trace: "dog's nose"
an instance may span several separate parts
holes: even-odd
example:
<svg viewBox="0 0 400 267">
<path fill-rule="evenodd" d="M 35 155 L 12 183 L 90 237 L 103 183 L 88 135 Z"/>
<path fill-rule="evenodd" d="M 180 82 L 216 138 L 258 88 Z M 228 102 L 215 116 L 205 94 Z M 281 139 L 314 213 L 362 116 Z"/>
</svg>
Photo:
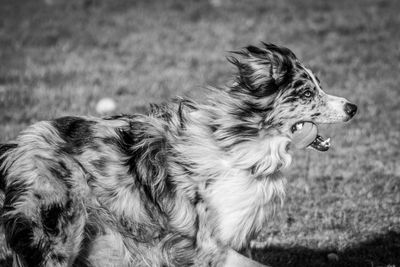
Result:
<svg viewBox="0 0 400 267">
<path fill-rule="evenodd" d="M 354 104 L 350 103 L 346 103 L 344 107 L 344 109 L 346 113 L 347 114 L 351 117 L 352 117 L 356 114 L 357 110 L 357 106 Z"/>
</svg>

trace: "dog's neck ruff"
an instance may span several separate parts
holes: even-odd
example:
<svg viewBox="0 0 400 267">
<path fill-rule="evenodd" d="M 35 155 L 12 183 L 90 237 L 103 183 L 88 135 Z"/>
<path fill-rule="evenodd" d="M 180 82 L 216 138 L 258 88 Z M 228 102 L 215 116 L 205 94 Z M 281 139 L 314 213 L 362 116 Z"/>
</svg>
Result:
<svg viewBox="0 0 400 267">
<path fill-rule="evenodd" d="M 235 167 L 244 170 L 249 170 L 251 175 L 257 178 L 267 178 L 271 175 L 289 166 L 291 162 L 291 157 L 287 150 L 289 140 L 287 137 L 279 136 L 267 136 L 258 140 L 242 143 L 234 147 L 230 152 L 233 159 Z"/>
<path fill-rule="evenodd" d="M 208 165 L 212 162 L 220 166 L 216 170 L 224 168 L 231 169 L 237 169 L 241 171 L 248 171 L 249 177 L 266 178 L 272 174 L 288 167 L 291 162 L 291 156 L 288 152 L 289 138 L 273 128 L 265 129 L 260 130 L 258 121 L 263 118 L 254 118 L 244 122 L 242 118 L 238 118 L 231 109 L 235 107 L 226 106 L 217 108 L 210 106 L 187 114 L 187 125 L 184 127 L 186 132 L 184 136 L 185 142 L 180 143 L 187 147 L 181 152 L 186 155 L 188 159 L 192 159 L 195 163 L 203 162 Z"/>
</svg>

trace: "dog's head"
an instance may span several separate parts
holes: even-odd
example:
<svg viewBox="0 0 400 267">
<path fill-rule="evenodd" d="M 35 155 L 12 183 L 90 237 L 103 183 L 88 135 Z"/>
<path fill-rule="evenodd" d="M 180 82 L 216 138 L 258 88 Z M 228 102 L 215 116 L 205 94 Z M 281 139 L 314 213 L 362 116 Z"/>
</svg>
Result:
<svg viewBox="0 0 400 267">
<path fill-rule="evenodd" d="M 318 78 L 298 60 L 292 51 L 286 48 L 264 43 L 262 47 L 249 46 L 238 52 L 234 52 L 238 56 L 227 58 L 230 62 L 237 66 L 238 70 L 237 81 L 231 89 L 231 94 L 245 98 L 259 114 L 261 119 L 260 129 L 272 129 L 291 138 L 298 125 L 307 122 L 315 124 L 344 122 L 350 120 L 356 113 L 358 107 L 343 98 L 327 94 L 322 90 Z M 319 150 L 328 150 L 329 144 L 322 137 L 318 136 L 311 146 Z"/>
</svg>

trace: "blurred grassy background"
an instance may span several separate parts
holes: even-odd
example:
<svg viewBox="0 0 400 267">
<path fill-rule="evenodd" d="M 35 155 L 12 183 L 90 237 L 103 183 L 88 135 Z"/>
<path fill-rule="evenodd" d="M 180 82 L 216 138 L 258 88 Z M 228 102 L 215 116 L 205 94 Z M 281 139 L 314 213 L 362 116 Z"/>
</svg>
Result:
<svg viewBox="0 0 400 267">
<path fill-rule="evenodd" d="M 225 61 L 226 52 L 263 41 L 284 45 L 290 48 L 318 74 L 326 91 L 343 96 L 358 104 L 360 112 L 353 121 L 344 125 L 330 126 L 325 129 L 333 139 L 333 148 L 324 154 L 313 151 L 296 151 L 293 166 L 288 172 L 289 179 L 287 200 L 282 210 L 259 237 L 267 246 L 254 252 L 254 257 L 259 261 L 277 266 L 400 266 L 400 110 L 399 106 L 400 18 L 400 0 L 304 0 L 294 1 L 248 0 L 244 1 L 224 0 L 197 1 L 193 0 L 136 1 L 120 0 L 0 0 L 0 142 L 11 140 L 28 125 L 37 121 L 69 114 L 96 115 L 95 106 L 100 97 L 111 97 L 117 101 L 117 113 L 144 112 L 148 103 L 165 101 L 176 95 L 189 95 L 201 101 L 202 86 L 228 83 L 234 68 Z"/>
</svg>

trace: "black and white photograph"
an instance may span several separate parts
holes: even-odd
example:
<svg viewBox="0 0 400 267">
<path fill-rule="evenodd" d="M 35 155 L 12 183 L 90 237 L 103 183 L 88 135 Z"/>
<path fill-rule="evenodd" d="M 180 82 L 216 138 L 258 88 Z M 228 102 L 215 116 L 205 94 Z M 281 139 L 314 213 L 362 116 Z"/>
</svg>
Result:
<svg viewBox="0 0 400 267">
<path fill-rule="evenodd" d="M 400 267 L 400 0 L 39 0 L 0 0 L 0 267 L 342 267 Z"/>
</svg>

